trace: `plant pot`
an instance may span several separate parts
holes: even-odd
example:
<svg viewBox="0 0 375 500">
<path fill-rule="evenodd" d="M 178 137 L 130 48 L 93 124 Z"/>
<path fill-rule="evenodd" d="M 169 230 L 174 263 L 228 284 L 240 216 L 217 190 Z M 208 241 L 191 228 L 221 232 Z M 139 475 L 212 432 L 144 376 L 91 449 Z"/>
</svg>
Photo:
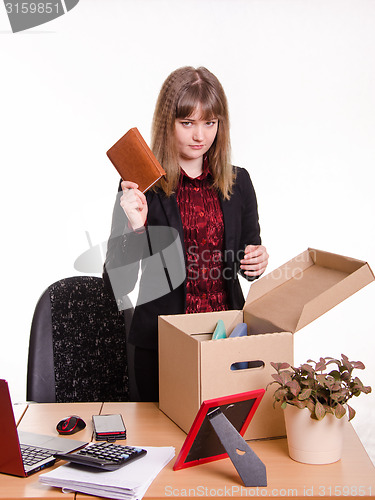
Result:
<svg viewBox="0 0 375 500">
<path fill-rule="evenodd" d="M 288 443 L 289 455 L 293 460 L 308 464 L 327 464 L 335 462 L 341 459 L 343 443 L 343 431 L 347 415 L 339 419 L 331 414 L 326 414 L 324 418 L 319 421 L 310 418 L 310 411 L 306 408 L 300 409 L 295 406 L 288 404 L 284 412 Z"/>
</svg>

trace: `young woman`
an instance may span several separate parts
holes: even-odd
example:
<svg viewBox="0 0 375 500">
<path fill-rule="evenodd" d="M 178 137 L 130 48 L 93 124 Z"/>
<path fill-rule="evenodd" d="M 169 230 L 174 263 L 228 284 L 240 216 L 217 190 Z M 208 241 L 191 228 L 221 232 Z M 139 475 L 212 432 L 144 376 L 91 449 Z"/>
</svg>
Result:
<svg viewBox="0 0 375 500">
<path fill-rule="evenodd" d="M 226 96 L 217 78 L 205 68 L 182 67 L 173 72 L 166 80 L 161 89 L 154 113 L 151 148 L 167 174 L 153 188 L 144 194 L 130 180 L 120 182 L 119 195 L 115 207 L 103 278 L 110 282 L 120 308 L 127 294 L 133 289 L 137 279 L 140 261 L 142 268 L 139 296 L 129 334 L 129 342 L 135 346 L 135 375 L 141 401 L 158 401 L 158 315 L 204 312 L 243 308 L 244 300 L 237 274 L 239 272 L 250 281 L 265 272 L 269 256 L 261 242 L 256 195 L 248 173 L 245 169 L 231 166 L 228 108 Z"/>
</svg>

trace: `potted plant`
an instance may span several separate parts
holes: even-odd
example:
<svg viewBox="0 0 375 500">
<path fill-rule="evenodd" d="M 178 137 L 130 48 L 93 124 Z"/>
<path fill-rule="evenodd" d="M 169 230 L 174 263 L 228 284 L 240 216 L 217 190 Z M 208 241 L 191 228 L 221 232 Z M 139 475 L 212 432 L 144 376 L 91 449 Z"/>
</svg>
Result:
<svg viewBox="0 0 375 500">
<path fill-rule="evenodd" d="M 286 363 L 270 363 L 277 373 L 271 375 L 274 380 L 268 386 L 275 384 L 278 386 L 274 393 L 274 406 L 280 406 L 284 411 L 288 442 L 289 454 L 295 460 L 306 463 L 331 463 L 340 459 L 342 450 L 342 431 L 345 419 L 344 415 L 348 414 L 348 421 L 355 417 L 355 410 L 347 403 L 352 397 L 370 393 L 372 388 L 364 385 L 358 377 L 354 377 L 352 373 L 354 369 L 364 370 L 364 364 L 359 361 L 350 361 L 343 353 L 340 360 L 329 357 L 320 358 L 318 362 L 310 360 L 298 367 L 294 367 Z"/>
</svg>

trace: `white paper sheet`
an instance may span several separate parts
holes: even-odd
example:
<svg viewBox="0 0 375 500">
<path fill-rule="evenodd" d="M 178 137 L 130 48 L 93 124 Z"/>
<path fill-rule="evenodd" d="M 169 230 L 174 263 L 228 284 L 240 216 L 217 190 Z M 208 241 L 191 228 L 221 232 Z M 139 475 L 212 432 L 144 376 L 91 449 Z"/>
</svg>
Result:
<svg viewBox="0 0 375 500">
<path fill-rule="evenodd" d="M 149 486 L 159 473 L 175 455 L 175 449 L 172 447 L 148 447 L 140 446 L 147 450 L 147 454 L 141 458 L 117 470 L 108 472 L 89 467 L 67 464 L 47 473 L 40 475 L 40 481 L 47 485 L 61 488 L 65 491 L 74 491 L 91 494 L 108 498 L 112 498 L 122 500 L 139 500 L 143 497 Z"/>
</svg>

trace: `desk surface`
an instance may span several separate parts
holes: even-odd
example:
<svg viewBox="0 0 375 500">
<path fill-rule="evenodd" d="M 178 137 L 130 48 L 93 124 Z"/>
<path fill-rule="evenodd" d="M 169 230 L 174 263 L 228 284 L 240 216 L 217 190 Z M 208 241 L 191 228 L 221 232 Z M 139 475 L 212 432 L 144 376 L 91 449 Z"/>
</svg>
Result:
<svg viewBox="0 0 375 500">
<path fill-rule="evenodd" d="M 301 464 L 289 459 L 286 439 L 250 442 L 251 447 L 267 466 L 268 488 L 245 488 L 230 460 L 226 459 L 199 466 L 178 471 L 172 471 L 174 459 L 165 467 L 151 485 L 146 494 L 145 499 L 154 498 L 163 499 L 187 496 L 206 497 L 228 497 L 235 498 L 268 496 L 276 498 L 286 497 L 307 498 L 360 496 L 365 499 L 375 495 L 375 469 L 364 449 L 352 426 L 348 423 L 345 430 L 344 457 L 337 463 L 323 466 Z M 121 413 L 126 424 L 128 436 L 127 444 L 142 446 L 174 446 L 177 455 L 187 435 L 158 409 L 158 405 L 153 403 L 75 403 L 73 404 L 33 404 L 28 407 L 21 420 L 19 428 L 25 431 L 55 434 L 55 425 L 62 418 L 70 414 L 79 414 L 87 423 L 87 429 L 71 437 L 76 439 L 92 441 L 91 415 L 96 414 Z M 38 481 L 39 473 L 25 479 L 0 474 L 0 498 L 19 498 L 83 499 L 95 498 L 80 494 L 62 494 L 60 490 L 43 485 Z"/>
</svg>

